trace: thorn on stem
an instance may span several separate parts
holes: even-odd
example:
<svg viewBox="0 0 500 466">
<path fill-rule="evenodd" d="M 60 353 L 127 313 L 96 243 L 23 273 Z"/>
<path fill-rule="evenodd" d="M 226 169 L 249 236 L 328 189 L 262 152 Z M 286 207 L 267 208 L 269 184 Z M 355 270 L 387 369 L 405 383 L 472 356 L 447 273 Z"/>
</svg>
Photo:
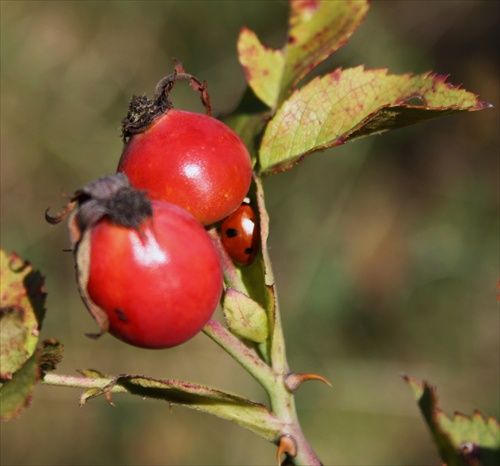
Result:
<svg viewBox="0 0 500 466">
<path fill-rule="evenodd" d="M 115 405 L 112 400 L 112 393 L 110 392 L 108 392 L 104 394 L 105 399 L 106 399 L 111 406 L 115 407 Z"/>
<path fill-rule="evenodd" d="M 288 434 L 280 436 L 279 441 L 277 455 L 277 459 L 278 465 L 288 464 L 287 460 L 286 458 L 282 464 L 281 462 L 281 456 L 286 453 L 287 457 L 295 457 L 297 453 L 297 446 L 295 440 Z"/>
<path fill-rule="evenodd" d="M 329 386 L 332 387 L 331 383 L 324 377 L 317 374 L 311 373 L 299 373 L 295 374 L 290 374 L 286 377 L 285 382 L 288 392 L 295 393 L 300 386 L 306 381 L 311 380 L 318 380 L 323 382 Z"/>
</svg>

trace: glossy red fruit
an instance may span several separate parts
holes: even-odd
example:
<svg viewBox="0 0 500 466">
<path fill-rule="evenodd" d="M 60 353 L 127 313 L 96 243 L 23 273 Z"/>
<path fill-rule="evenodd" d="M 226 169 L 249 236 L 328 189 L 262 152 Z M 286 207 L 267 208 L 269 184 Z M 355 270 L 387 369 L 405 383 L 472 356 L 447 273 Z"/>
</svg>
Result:
<svg viewBox="0 0 500 466">
<path fill-rule="evenodd" d="M 257 255 L 260 241 L 259 232 L 256 215 L 253 209 L 249 204 L 245 202 L 234 212 L 221 223 L 221 232 L 222 242 L 230 257 L 237 263 L 241 265 L 250 265 L 254 260 Z"/>
<path fill-rule="evenodd" d="M 251 181 L 252 172 L 250 156 L 246 147 L 237 134 L 222 122 L 210 116 L 173 109 L 170 109 L 155 119 L 151 125 L 144 131 L 130 136 L 118 165 L 118 171 L 126 174 L 135 188 L 145 190 L 151 198 L 171 202 L 182 207 L 191 213 L 204 225 L 212 224 L 221 220 L 237 209 L 247 194 Z"/>
<path fill-rule="evenodd" d="M 198 333 L 208 321 L 218 305 L 222 289 L 222 274 L 218 257 L 210 238 L 197 220 L 178 206 L 160 201 L 153 201 L 153 217 L 144 222 L 139 231 L 112 224 L 108 219 L 103 219 L 93 227 L 91 233 L 89 278 L 87 286 L 89 298 L 107 313 L 109 321 L 109 332 L 118 338 L 136 346 L 151 348 L 163 348 L 178 345 L 188 340 Z"/>
<path fill-rule="evenodd" d="M 77 191 L 61 214 L 53 217 L 46 212 L 46 219 L 53 224 L 60 222 L 71 213 L 69 224 L 79 287 L 81 297 L 103 333 L 108 332 L 127 343 L 146 348 L 165 348 L 181 344 L 197 334 L 209 320 L 218 305 L 222 291 L 222 272 L 217 251 L 205 229 L 191 214 L 176 205 L 162 201 L 151 201 L 143 192 L 133 189 L 124 173 L 98 179 Z"/>
</svg>

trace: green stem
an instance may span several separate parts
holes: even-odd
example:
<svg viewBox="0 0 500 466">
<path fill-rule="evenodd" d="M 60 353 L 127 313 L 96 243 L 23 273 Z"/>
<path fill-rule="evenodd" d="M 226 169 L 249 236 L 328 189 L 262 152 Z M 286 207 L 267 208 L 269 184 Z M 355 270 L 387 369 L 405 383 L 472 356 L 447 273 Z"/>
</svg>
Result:
<svg viewBox="0 0 500 466">
<path fill-rule="evenodd" d="M 203 332 L 215 342 L 223 349 L 234 359 L 267 390 L 274 379 L 274 375 L 270 367 L 263 362 L 258 356 L 256 352 L 250 349 L 240 340 L 223 327 L 218 321 L 212 318 L 203 329 Z"/>
<path fill-rule="evenodd" d="M 321 462 L 310 446 L 301 429 L 296 412 L 293 394 L 286 387 L 285 380 L 288 370 L 284 370 L 287 366 L 284 358 L 284 345 L 281 345 L 281 353 L 278 359 L 282 370 L 278 373 L 274 371 L 259 358 L 256 353 L 247 348 L 243 343 L 228 331 L 215 319 L 211 319 L 202 331 L 220 346 L 263 386 L 270 398 L 272 412 L 277 419 L 282 422 L 284 426 L 280 435 L 288 435 L 295 441 L 297 448 L 297 455 L 290 459 L 291 463 L 297 465 L 319 466 Z M 281 325 L 277 331 L 281 333 Z M 282 361 L 285 361 L 283 366 Z"/>
<path fill-rule="evenodd" d="M 286 378 L 290 373 L 286 356 L 285 343 L 271 261 L 266 247 L 269 230 L 269 218 L 265 207 L 263 187 L 260 178 L 255 176 L 256 195 L 259 211 L 263 264 L 265 298 L 268 315 L 270 331 L 269 352 L 270 356 L 269 365 L 261 359 L 255 351 L 248 348 L 243 342 L 228 331 L 217 321 L 213 319 L 205 326 L 204 332 L 218 344 L 261 384 L 268 394 L 273 414 L 284 425 L 279 436 L 290 436 L 296 447 L 295 456 L 288 455 L 289 462 L 296 465 L 307 465 L 316 466 L 321 464 L 302 432 L 298 419 L 293 394 L 286 386 Z M 212 228 L 209 232 L 219 253 L 224 274 L 226 285 L 239 290 L 246 294 L 251 296 L 240 275 L 222 245 L 216 230 Z"/>
<path fill-rule="evenodd" d="M 270 399 L 272 412 L 278 419 L 287 425 L 283 433 L 289 435 L 294 441 L 296 445 L 296 456 L 289 458 L 290 462 L 295 465 L 320 466 L 321 462 L 311 447 L 304 434 L 300 426 L 295 406 L 294 395 L 286 386 L 286 378 L 290 373 L 286 356 L 286 352 L 285 343 L 278 301 L 275 293 L 274 306 L 274 328 L 271 347 L 273 374 L 275 374 L 275 381 L 272 390 L 268 391 Z M 270 267 L 270 262 L 265 266 Z"/>
</svg>

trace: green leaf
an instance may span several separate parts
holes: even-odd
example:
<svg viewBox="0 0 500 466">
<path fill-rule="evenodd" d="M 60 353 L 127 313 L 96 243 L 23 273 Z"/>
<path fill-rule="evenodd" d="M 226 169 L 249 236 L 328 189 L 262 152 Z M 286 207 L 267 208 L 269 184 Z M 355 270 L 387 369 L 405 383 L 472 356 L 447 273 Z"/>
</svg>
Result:
<svg viewBox="0 0 500 466">
<path fill-rule="evenodd" d="M 262 44 L 255 33 L 246 28 L 242 29 L 238 41 L 238 55 L 249 85 L 258 97 L 270 108 L 276 109 L 295 85 L 310 71 L 344 44 L 364 18 L 369 7 L 367 2 L 361 0 L 354 2 L 347 0 L 326 1 L 321 0 L 291 1 L 288 36 L 285 46 L 280 49 L 274 50 Z"/>
<path fill-rule="evenodd" d="M 241 338 L 258 343 L 264 342 L 268 336 L 268 321 L 265 309 L 258 303 L 243 293 L 232 288 L 228 288 L 225 294 L 223 304 L 223 310 L 227 328 L 234 334 Z"/>
<path fill-rule="evenodd" d="M 388 75 L 386 69 L 366 70 L 360 66 L 344 70 L 338 69 L 328 75 L 316 78 L 297 91 L 282 105 L 266 128 L 262 141 L 259 155 L 260 169 L 262 173 L 272 173 L 288 169 L 312 152 L 339 145 L 358 138 L 380 133 L 447 114 L 465 111 L 475 111 L 490 107 L 490 105 L 478 100 L 476 95 L 445 82 L 446 77 L 428 73 L 414 76 L 410 74 L 400 75 Z"/>
<path fill-rule="evenodd" d="M 88 378 L 93 378 L 97 379 L 102 378 L 107 378 L 110 377 L 104 374 L 99 371 L 92 369 L 80 369 L 76 371 Z"/>
<path fill-rule="evenodd" d="M 28 407 L 32 401 L 34 386 L 39 377 L 38 355 L 36 351 L 24 364 L 21 368 L 16 371 L 9 380 L 3 381 L 0 388 L 0 420 L 6 421 L 20 416 L 26 407 Z"/>
<path fill-rule="evenodd" d="M 268 315 L 269 335 L 267 347 L 261 349 L 274 368 L 281 370 L 285 368 L 287 364 L 286 362 L 284 338 L 281 326 L 281 318 L 279 312 L 275 282 L 271 261 L 267 245 L 269 234 L 269 216 L 265 204 L 264 190 L 261 178 L 255 177 L 256 193 L 256 197 L 259 215 L 259 222 L 262 250 L 262 259 L 261 263 L 263 268 L 262 274 L 264 275 L 263 292 L 263 303 Z"/>
<path fill-rule="evenodd" d="M 268 106 L 272 108 L 275 104 L 280 91 L 280 84 L 285 62 L 282 50 L 274 50 L 261 44 L 256 34 L 247 28 L 243 28 L 238 39 L 237 45 L 240 62 L 244 70 L 246 79 L 258 98 Z"/>
<path fill-rule="evenodd" d="M 16 371 L 20 369 L 35 352 L 37 344 L 42 321 L 45 313 L 45 303 L 44 280 L 40 273 L 33 270 L 32 266 L 14 253 L 8 254 L 2 249 L 0 253 L 0 293 L 1 297 L 0 308 L 0 379 L 10 379 Z"/>
<path fill-rule="evenodd" d="M 477 409 L 470 417 L 456 412 L 452 418 L 448 417 L 438 406 L 438 398 L 436 390 L 425 381 L 422 383 L 408 376 L 403 377 L 410 387 L 437 445 L 442 460 L 449 466 L 467 466 L 471 465 L 482 466 L 494 466 L 500 464 L 500 430 L 498 422 L 492 416 L 486 419 Z"/>
<path fill-rule="evenodd" d="M 108 392 L 103 392 L 103 389 L 95 387 L 88 389 L 83 393 L 82 394 L 79 399 L 79 403 L 80 407 L 84 406 L 86 403 L 88 399 L 107 393 Z"/>
<path fill-rule="evenodd" d="M 140 376 L 120 375 L 102 389 L 87 391 L 84 395 L 85 400 L 108 393 L 117 385 L 123 387 L 129 392 L 136 395 L 163 400 L 172 404 L 176 404 L 214 415 L 233 422 L 271 441 L 276 440 L 279 436 L 283 425 L 270 411 L 266 406 L 227 392 L 221 391 L 211 387 L 175 380 L 159 380 Z"/>
<path fill-rule="evenodd" d="M 286 58 L 281 87 L 282 95 L 286 95 L 307 73 L 345 44 L 364 19 L 369 8 L 368 2 L 363 0 L 352 1 L 348 0 L 314 0 L 310 1 L 292 1 L 290 19 L 289 18 L 290 30 L 284 51 Z"/>
</svg>

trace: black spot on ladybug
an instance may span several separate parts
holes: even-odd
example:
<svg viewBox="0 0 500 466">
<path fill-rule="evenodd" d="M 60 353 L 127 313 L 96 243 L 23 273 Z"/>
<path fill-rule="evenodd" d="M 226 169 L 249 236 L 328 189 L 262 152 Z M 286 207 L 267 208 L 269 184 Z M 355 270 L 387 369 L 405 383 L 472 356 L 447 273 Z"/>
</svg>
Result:
<svg viewBox="0 0 500 466">
<path fill-rule="evenodd" d="M 115 311 L 115 312 L 118 316 L 119 320 L 120 320 L 123 322 L 129 322 L 129 321 L 124 311 L 120 309 L 117 308 L 113 310 Z"/>
<path fill-rule="evenodd" d="M 250 255 L 253 254 L 254 249 L 250 247 L 251 248 L 246 248 L 244 251 L 244 252 L 246 255 Z"/>
<path fill-rule="evenodd" d="M 225 232 L 227 237 L 229 238 L 233 238 L 237 236 L 239 234 L 239 230 L 232 228 L 227 228 Z"/>
</svg>

